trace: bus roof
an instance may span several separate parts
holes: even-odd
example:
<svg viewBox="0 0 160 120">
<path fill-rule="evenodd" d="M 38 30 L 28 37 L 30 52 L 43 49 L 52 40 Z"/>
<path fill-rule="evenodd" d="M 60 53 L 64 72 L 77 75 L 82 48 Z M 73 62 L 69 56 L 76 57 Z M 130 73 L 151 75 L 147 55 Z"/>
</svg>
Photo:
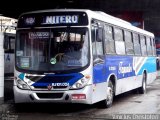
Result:
<svg viewBox="0 0 160 120">
<path fill-rule="evenodd" d="M 130 23 L 126 21 L 116 17 L 112 16 L 100 11 L 88 11 L 90 12 L 86 11 L 88 12 L 88 16 L 90 16 L 92 18 L 100 20 L 111 24 L 114 25 L 124 28 L 128 29 L 129 30 L 137 32 L 143 34 L 153 37 L 154 37 L 154 34 L 150 32 L 140 28 L 134 26 Z"/>
<path fill-rule="evenodd" d="M 154 37 L 154 34 L 150 32 L 140 28 L 134 26 L 130 23 L 126 21 L 116 17 L 112 16 L 101 11 L 94 11 L 87 9 L 49 9 L 45 10 L 40 10 L 28 12 L 21 14 L 21 16 L 27 14 L 38 13 L 53 12 L 86 12 L 90 20 L 91 19 L 96 19 L 110 24 L 118 26 L 124 28 L 129 29 L 129 30 L 137 32 L 143 34 L 153 37 Z"/>
</svg>

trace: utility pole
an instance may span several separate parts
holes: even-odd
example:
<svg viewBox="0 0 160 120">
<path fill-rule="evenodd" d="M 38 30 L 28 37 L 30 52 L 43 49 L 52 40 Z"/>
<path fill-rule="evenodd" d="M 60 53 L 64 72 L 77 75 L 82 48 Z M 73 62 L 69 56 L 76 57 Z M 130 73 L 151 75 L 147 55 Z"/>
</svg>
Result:
<svg viewBox="0 0 160 120">
<path fill-rule="evenodd" d="M 4 51 L 3 46 L 4 34 L 1 30 L 0 35 L 0 61 L 1 59 L 0 64 L 0 104 L 4 102 Z"/>
<path fill-rule="evenodd" d="M 4 39 L 3 26 L 3 18 L 0 17 L 0 28 L 1 26 L 0 30 L 1 28 L 0 35 L 0 61 L 1 59 L 0 64 L 0 104 L 4 102 L 4 54 L 3 43 Z"/>
</svg>

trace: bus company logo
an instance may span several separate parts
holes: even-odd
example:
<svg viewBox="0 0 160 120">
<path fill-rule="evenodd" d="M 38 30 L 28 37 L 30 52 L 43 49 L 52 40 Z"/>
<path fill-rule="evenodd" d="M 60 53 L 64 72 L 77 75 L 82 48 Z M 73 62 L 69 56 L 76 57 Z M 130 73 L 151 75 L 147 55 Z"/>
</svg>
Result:
<svg viewBox="0 0 160 120">
<path fill-rule="evenodd" d="M 123 62 L 120 62 L 119 65 L 119 72 L 118 70 L 119 74 L 123 74 L 123 77 L 125 73 L 129 73 L 132 72 L 132 68 L 130 64 L 127 66 L 123 66 Z"/>
<path fill-rule="evenodd" d="M 50 90 L 54 87 L 50 84 L 47 86 L 48 90 Z"/>
<path fill-rule="evenodd" d="M 69 83 L 52 83 L 53 88 L 55 86 L 63 86 L 65 87 L 69 86 Z"/>
<path fill-rule="evenodd" d="M 35 22 L 35 18 L 31 17 L 25 19 L 25 23 L 28 25 L 33 25 Z"/>
<path fill-rule="evenodd" d="M 44 19 L 42 24 L 73 24 L 78 23 L 78 16 L 76 15 L 71 15 L 73 16 L 69 15 L 65 15 L 67 16 L 64 15 L 62 16 L 46 16 Z"/>
</svg>

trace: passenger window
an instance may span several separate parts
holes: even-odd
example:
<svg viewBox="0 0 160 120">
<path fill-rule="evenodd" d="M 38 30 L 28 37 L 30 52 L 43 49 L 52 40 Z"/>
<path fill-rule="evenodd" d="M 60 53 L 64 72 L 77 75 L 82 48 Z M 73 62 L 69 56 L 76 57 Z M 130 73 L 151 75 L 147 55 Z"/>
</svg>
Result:
<svg viewBox="0 0 160 120">
<path fill-rule="evenodd" d="M 133 33 L 133 37 L 134 47 L 134 51 L 135 55 L 141 55 L 141 49 L 140 42 L 139 35 L 135 33 Z"/>
<path fill-rule="evenodd" d="M 115 28 L 114 31 L 115 45 L 116 49 L 116 53 L 119 55 L 125 55 L 125 44 L 123 38 L 123 31 L 121 29 L 117 28 Z"/>
<path fill-rule="evenodd" d="M 155 43 L 155 39 L 151 38 L 152 40 L 152 50 L 154 57 L 156 54 L 156 48 Z"/>
<path fill-rule="evenodd" d="M 115 42 L 113 38 L 113 27 L 106 25 L 105 26 L 105 44 L 106 48 L 105 46 L 105 52 L 108 54 L 115 54 Z"/>
<path fill-rule="evenodd" d="M 147 47 L 147 51 L 148 55 L 150 55 L 151 57 L 152 53 L 152 46 L 151 39 L 148 37 L 146 37 Z"/>
<path fill-rule="evenodd" d="M 141 44 L 142 56 L 146 56 L 147 55 L 146 44 L 146 40 L 145 36 L 142 36 L 141 34 L 140 38 Z"/>
<path fill-rule="evenodd" d="M 134 54 L 134 50 L 133 45 L 132 36 L 131 32 L 127 31 L 124 32 L 125 37 L 126 51 L 127 54 L 129 55 L 133 55 Z"/>
</svg>

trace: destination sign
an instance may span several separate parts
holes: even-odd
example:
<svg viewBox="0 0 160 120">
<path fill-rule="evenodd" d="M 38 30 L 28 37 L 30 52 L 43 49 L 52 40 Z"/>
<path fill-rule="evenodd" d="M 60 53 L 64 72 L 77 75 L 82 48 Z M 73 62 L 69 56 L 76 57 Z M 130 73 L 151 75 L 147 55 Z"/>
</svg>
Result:
<svg viewBox="0 0 160 120">
<path fill-rule="evenodd" d="M 49 38 L 49 32 L 30 32 L 28 33 L 29 35 L 29 39 L 43 39 L 41 38 L 45 39 L 43 38 Z"/>
<path fill-rule="evenodd" d="M 67 15 L 66 16 L 64 15 L 62 16 L 46 16 L 45 20 L 44 18 L 44 23 L 41 24 L 64 24 L 62 23 L 67 24 L 72 23 L 75 24 L 73 23 L 78 23 L 78 16 L 76 15 L 71 15 L 73 16 Z"/>
<path fill-rule="evenodd" d="M 61 26 L 75 26 L 88 25 L 88 17 L 86 13 L 84 12 L 45 12 L 43 13 L 37 13 L 25 14 L 23 15 L 19 18 L 17 28 L 36 27 L 44 27 Z"/>
</svg>

